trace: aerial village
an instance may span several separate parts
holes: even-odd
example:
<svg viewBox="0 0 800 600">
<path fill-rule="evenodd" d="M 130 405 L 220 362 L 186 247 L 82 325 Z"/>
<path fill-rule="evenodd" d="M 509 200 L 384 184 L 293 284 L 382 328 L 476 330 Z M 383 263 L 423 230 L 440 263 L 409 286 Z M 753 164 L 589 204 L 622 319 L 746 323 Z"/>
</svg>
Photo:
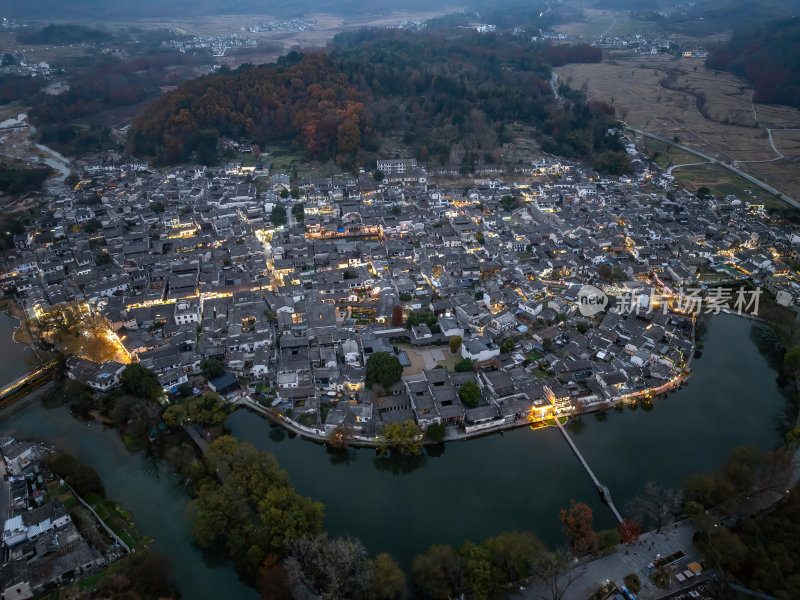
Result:
<svg viewBox="0 0 800 600">
<path fill-rule="evenodd" d="M 372 171 L 325 178 L 298 178 L 270 170 L 269 155 L 259 157 L 254 166 L 180 167 L 161 173 L 121 155 L 108 154 L 86 163 L 76 183 L 49 201 L 31 226 L 16 237 L 1 278 L 6 292 L 14 294 L 31 322 L 66 310 L 100 318 L 114 358 L 98 362 L 74 355 L 67 362 L 69 375 L 101 393 L 114 388 L 126 363 L 136 362 L 158 374 L 165 404 L 181 385 L 198 394 L 207 387 L 233 402 L 270 415 L 302 436 L 325 441 L 333 431 L 346 431 L 354 442 L 368 445 L 379 440 L 384 425 L 412 420 L 424 431 L 433 424 L 446 427 L 445 441 L 525 425 L 542 426 L 556 419 L 652 398 L 685 382 L 695 348 L 695 313 L 681 300 L 721 284 L 764 289 L 785 307 L 800 303 L 800 283 L 786 264 L 798 260 L 799 234 L 772 218 L 763 206 L 733 196 L 699 198 L 680 187 L 631 144 L 627 145 L 635 173 L 621 178 L 603 178 L 582 165 L 548 157 L 512 168 L 482 164 L 455 188 L 458 169 L 428 168 L 413 159 L 379 160 Z M 389 386 L 367 384 L 367 361 L 378 352 L 397 358 L 403 374 Z M 595 286 L 610 300 L 604 309 L 588 315 L 579 302 L 582 286 Z M 201 361 L 218 360 L 224 373 L 203 379 Z M 701 312 L 728 310 L 708 303 Z"/>
</svg>

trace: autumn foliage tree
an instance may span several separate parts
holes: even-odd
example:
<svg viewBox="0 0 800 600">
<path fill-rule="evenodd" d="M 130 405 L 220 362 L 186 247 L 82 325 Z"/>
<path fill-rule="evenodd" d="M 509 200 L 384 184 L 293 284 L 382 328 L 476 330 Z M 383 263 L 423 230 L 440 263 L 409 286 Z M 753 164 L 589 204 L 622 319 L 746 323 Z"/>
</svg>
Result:
<svg viewBox="0 0 800 600">
<path fill-rule="evenodd" d="M 394 305 L 392 310 L 391 325 L 394 327 L 403 327 L 403 309 L 401 305 Z"/>
<path fill-rule="evenodd" d="M 549 84 L 551 67 L 571 62 L 601 62 L 602 50 L 586 45 L 554 45 L 460 30 L 430 28 L 420 32 L 392 30 L 362 30 L 337 35 L 328 54 L 291 52 L 271 65 L 245 65 L 234 71 L 227 70 L 184 84 L 155 102 L 135 120 L 128 137 L 130 151 L 168 163 L 213 158 L 218 137 L 248 138 L 260 145 L 284 143 L 317 159 L 333 159 L 345 167 L 374 160 L 386 135 L 400 135 L 413 154 L 426 161 L 447 162 L 456 146 L 466 150 L 461 166 L 474 170 L 479 149 L 495 148 L 511 140 L 505 126 L 516 121 L 539 129 L 544 151 L 599 159 L 597 168 L 628 169 L 621 140 L 607 131 L 616 124 L 611 106 L 596 102 L 590 105 L 577 91 L 570 94 L 567 102 L 558 108 Z"/>
<path fill-rule="evenodd" d="M 641 535 L 641 526 L 637 521 L 629 519 L 623 519 L 623 522 L 618 525 L 618 529 L 620 536 L 622 542 L 628 545 L 635 543 Z"/>
<path fill-rule="evenodd" d="M 238 138 L 248 136 L 261 146 L 277 142 L 297 142 L 312 156 L 324 158 L 339 157 L 342 162 L 354 155 L 360 147 L 364 106 L 359 100 L 359 94 L 326 54 L 301 55 L 293 52 L 273 64 L 256 67 L 246 65 L 230 73 L 217 74 L 182 84 L 177 91 L 162 97 L 135 120 L 130 137 L 130 149 L 136 153 L 154 156 L 162 163 L 173 163 L 185 160 L 212 141 L 204 133 L 209 133 L 215 142 L 219 136 Z"/>
<path fill-rule="evenodd" d="M 571 499 L 571 507 L 569 511 L 562 509 L 559 519 L 565 524 L 571 552 L 575 555 L 581 555 L 593 552 L 598 548 L 598 538 L 597 534 L 593 529 L 593 511 L 586 503 L 578 503 Z"/>
<path fill-rule="evenodd" d="M 267 556 L 260 570 L 258 585 L 262 598 L 272 600 L 290 600 L 294 597 L 288 577 L 280 557 L 274 553 Z"/>
</svg>

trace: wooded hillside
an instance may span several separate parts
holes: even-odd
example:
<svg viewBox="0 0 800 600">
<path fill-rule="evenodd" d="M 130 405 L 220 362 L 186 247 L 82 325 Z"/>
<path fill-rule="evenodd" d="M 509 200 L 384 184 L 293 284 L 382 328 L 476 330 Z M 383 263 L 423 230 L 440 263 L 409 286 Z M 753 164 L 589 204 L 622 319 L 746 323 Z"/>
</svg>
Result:
<svg viewBox="0 0 800 600">
<path fill-rule="evenodd" d="M 731 72 L 743 77 L 755 87 L 754 101 L 762 103 L 779 104 L 800 107 L 800 17 L 742 30 L 736 32 L 728 43 L 714 52 L 706 62 L 709 67 Z"/>
<path fill-rule="evenodd" d="M 176 91 L 156 101 L 136 119 L 129 136 L 131 151 L 166 164 L 189 160 L 208 163 L 213 160 L 218 136 L 248 137 L 258 144 L 284 143 L 320 159 L 333 159 L 349 167 L 380 151 L 386 135 L 400 136 L 420 159 L 445 164 L 454 145 L 460 145 L 467 161 L 473 150 L 495 148 L 510 140 L 505 127 L 516 122 L 539 128 L 547 151 L 596 160 L 601 165 L 614 165 L 619 161 L 599 160 L 604 154 L 623 150 L 617 138 L 606 133 L 615 124 L 612 107 L 596 103 L 588 104 L 576 93 L 559 108 L 549 86 L 550 67 L 572 62 L 600 62 L 602 53 L 591 46 L 557 46 L 531 43 L 526 36 L 484 35 L 463 28 L 413 32 L 397 30 L 367 30 L 336 36 L 328 54 L 288 54 L 273 65 L 247 66 L 182 84 Z"/>
</svg>

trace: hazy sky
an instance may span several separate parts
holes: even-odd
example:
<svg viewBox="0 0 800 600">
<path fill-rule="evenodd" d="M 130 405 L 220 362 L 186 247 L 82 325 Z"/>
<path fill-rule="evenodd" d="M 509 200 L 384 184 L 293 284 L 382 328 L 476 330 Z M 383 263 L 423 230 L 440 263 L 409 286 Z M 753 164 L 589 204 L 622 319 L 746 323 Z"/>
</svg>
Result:
<svg viewBox="0 0 800 600">
<path fill-rule="evenodd" d="M 473 6 L 487 3 L 473 0 L 456 0 L 452 2 L 437 0 L 405 0 L 400 4 L 387 0 L 205 0 L 8 0 L 0 10 L 2 16 L 21 19 L 35 19 L 40 20 L 53 19 L 86 18 L 100 20 L 121 15 L 145 19 L 162 16 L 177 17 L 187 17 L 211 14 L 248 14 L 284 16 L 297 16 L 312 12 L 355 13 L 361 14 L 386 13 L 401 10 L 434 10 L 447 6 Z"/>
</svg>

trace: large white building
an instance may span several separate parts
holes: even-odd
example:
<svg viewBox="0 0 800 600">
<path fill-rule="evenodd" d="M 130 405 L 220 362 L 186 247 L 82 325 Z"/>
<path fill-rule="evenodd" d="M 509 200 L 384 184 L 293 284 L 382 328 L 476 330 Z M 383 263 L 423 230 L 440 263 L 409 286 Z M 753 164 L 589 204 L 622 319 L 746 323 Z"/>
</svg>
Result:
<svg viewBox="0 0 800 600">
<path fill-rule="evenodd" d="M 377 169 L 383 172 L 386 176 L 391 175 L 410 173 L 418 167 L 416 159 L 397 159 L 377 160 Z"/>
</svg>

